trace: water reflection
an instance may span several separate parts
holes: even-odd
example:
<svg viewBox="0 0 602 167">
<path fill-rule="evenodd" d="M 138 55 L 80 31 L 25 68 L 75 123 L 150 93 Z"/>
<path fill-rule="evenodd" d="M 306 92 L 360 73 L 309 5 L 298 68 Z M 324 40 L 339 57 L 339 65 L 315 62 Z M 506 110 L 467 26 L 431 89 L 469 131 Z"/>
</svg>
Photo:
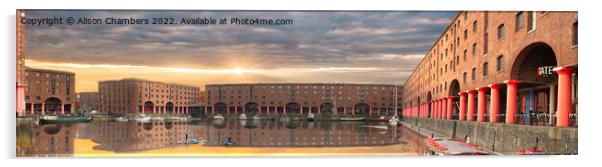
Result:
<svg viewBox="0 0 602 167">
<path fill-rule="evenodd" d="M 76 126 L 61 124 L 55 124 L 43 126 L 38 126 L 32 123 L 20 123 L 17 127 L 17 149 L 16 156 L 40 156 L 59 157 L 71 155 L 74 151 L 73 138 L 75 138 L 75 133 L 79 128 Z"/>
<path fill-rule="evenodd" d="M 354 122 L 316 122 L 294 121 L 280 122 L 282 121 L 267 121 L 247 120 L 243 121 L 213 122 L 212 126 L 203 127 L 204 130 L 200 136 L 209 140 L 207 146 L 223 146 L 224 141 L 230 136 L 234 142 L 234 146 L 269 147 L 329 147 L 333 146 L 337 147 L 346 146 L 372 146 L 398 144 L 402 135 L 401 128 L 395 127 L 389 127 L 382 123 Z"/>
<path fill-rule="evenodd" d="M 335 147 L 346 148 L 365 147 L 369 148 L 380 146 L 399 145 L 400 147 L 387 147 L 389 151 L 399 152 L 422 153 L 426 151 L 423 141 L 423 137 L 404 127 L 391 127 L 379 122 L 324 122 L 286 121 L 234 120 L 183 122 L 151 122 L 147 123 L 94 121 L 90 123 L 37 125 L 33 123 L 21 123 L 17 125 L 17 156 L 69 156 L 74 154 L 74 150 L 88 150 L 107 151 L 117 153 L 134 153 L 151 150 L 177 148 L 184 153 L 193 152 L 207 152 L 211 153 L 209 148 L 222 148 L 226 139 L 230 136 L 234 144 L 227 147 L 246 148 L 254 148 L 259 151 L 263 148 L 285 149 L 296 148 L 306 148 Z M 203 143 L 202 147 L 192 147 L 181 144 L 183 140 L 198 139 L 207 139 L 208 143 Z M 74 148 L 74 139 L 90 140 L 93 144 L 78 146 Z M 175 154 L 180 152 L 169 151 Z"/>
</svg>

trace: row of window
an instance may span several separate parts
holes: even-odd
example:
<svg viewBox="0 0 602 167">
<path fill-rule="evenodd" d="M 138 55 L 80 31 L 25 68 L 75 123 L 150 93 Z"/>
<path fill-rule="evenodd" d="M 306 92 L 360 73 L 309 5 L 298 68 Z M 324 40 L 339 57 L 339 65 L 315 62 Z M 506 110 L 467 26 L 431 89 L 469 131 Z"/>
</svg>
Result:
<svg viewBox="0 0 602 167">
<path fill-rule="evenodd" d="M 488 52 L 488 34 L 487 30 L 488 22 L 488 12 L 484 12 L 484 29 L 483 38 L 484 42 L 483 47 L 483 53 L 486 55 Z M 536 13 L 532 11 L 527 13 L 527 28 L 528 32 L 534 31 L 536 27 Z M 524 12 L 516 12 L 515 21 L 515 31 L 521 30 L 524 26 Z M 575 48 L 578 43 L 578 26 L 577 22 L 574 22 L 571 29 L 572 40 L 572 44 Z M 497 26 L 497 39 L 502 41 L 505 37 L 505 24 L 503 23 Z M 503 57 L 499 56 L 497 59 L 496 71 L 503 71 Z M 450 63 L 450 68 L 455 72 L 456 67 L 459 63 L 459 59 L 456 55 Z M 448 64 L 446 64 L 436 71 L 442 76 L 446 73 L 448 68 Z M 471 54 L 475 57 L 478 53 L 478 47 L 476 41 L 472 46 Z M 489 72 L 488 64 L 486 61 L 483 65 L 482 75 L 487 76 Z M 475 19 L 472 24 L 472 31 L 476 33 L 478 28 L 478 23 Z M 471 78 L 472 80 L 476 80 L 476 68 L 473 68 Z M 463 58 L 466 62 L 467 59 L 468 51 L 465 49 L 463 52 Z M 467 40 L 469 34 L 466 28 L 463 35 L 464 40 Z M 434 72 L 428 79 L 433 80 L 437 80 L 437 76 Z M 442 61 L 444 56 L 447 56 L 447 49 L 445 49 L 445 54 L 441 53 L 440 58 Z M 440 63 L 435 60 L 430 66 L 430 68 L 438 63 Z M 456 42 L 456 46 L 458 46 L 460 42 L 459 36 Z M 466 71 L 464 74 L 464 80 L 466 83 Z M 543 16 L 549 12 L 542 12 Z M 465 11 L 464 15 L 467 20 L 467 15 Z M 416 86 L 420 87 L 421 83 Z M 414 86 L 412 85 L 408 85 L 409 87 Z M 423 82 L 429 82 L 428 80 Z M 453 49 L 453 44 L 451 46 Z M 446 39 L 447 41 L 447 34 Z"/>
<path fill-rule="evenodd" d="M 41 96 L 35 96 L 35 100 L 40 101 L 41 100 Z M 30 96 L 25 96 L 25 100 L 28 101 L 30 100 Z M 65 98 L 67 100 L 65 101 L 70 101 L 70 97 L 69 96 Z"/>
<path fill-rule="evenodd" d="M 504 65 L 504 59 L 503 55 L 501 55 L 496 58 L 497 65 L 496 63 L 496 71 L 499 72 L 503 71 Z M 488 62 L 484 62 L 482 66 L 482 76 L 485 77 L 489 75 L 489 64 Z M 477 79 L 477 70 L 476 68 L 472 68 L 471 73 L 471 80 L 473 80 L 473 81 Z M 464 72 L 463 75 L 463 83 L 467 83 L 467 72 Z"/>
<path fill-rule="evenodd" d="M 236 90 L 240 90 L 237 92 L 241 93 L 240 89 L 246 89 L 249 87 L 247 86 L 222 86 L 224 87 L 220 87 L 217 89 Z M 303 86 L 303 89 L 335 89 L 335 86 Z M 290 86 L 284 86 L 286 90 L 287 89 L 292 89 L 290 88 L 297 89 L 301 89 L 301 86 L 297 85 L 298 86 L 292 86 L 288 85 Z M 370 88 L 367 86 L 355 86 L 357 90 L 365 90 Z M 385 90 L 388 88 L 395 88 L 393 87 L 378 87 L 374 86 L 373 89 L 373 90 L 377 90 L 379 88 L 383 90 Z M 269 86 L 269 88 L 270 89 L 283 89 L 283 86 L 279 85 L 281 86 Z M 268 86 L 253 86 L 253 87 L 261 89 L 267 89 L 268 87 Z M 343 89 L 344 86 L 338 86 L 338 89 Z"/>
</svg>

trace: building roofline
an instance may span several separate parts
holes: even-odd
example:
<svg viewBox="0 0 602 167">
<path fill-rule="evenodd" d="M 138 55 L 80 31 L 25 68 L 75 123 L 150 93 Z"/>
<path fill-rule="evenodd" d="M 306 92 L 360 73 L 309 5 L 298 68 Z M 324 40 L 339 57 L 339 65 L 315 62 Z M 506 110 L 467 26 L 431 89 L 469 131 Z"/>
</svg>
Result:
<svg viewBox="0 0 602 167">
<path fill-rule="evenodd" d="M 349 85 L 368 86 L 395 86 L 397 85 L 395 84 L 379 84 L 361 83 L 226 83 L 222 84 L 208 84 L 204 85 L 207 87 L 212 86 L 237 86 L 256 85 Z M 403 84 L 398 84 L 397 86 L 399 87 L 403 87 Z"/>
<path fill-rule="evenodd" d="M 79 92 L 76 94 L 89 93 L 100 93 L 96 91 L 97 92 L 93 91 L 88 91 L 86 92 Z"/>
<path fill-rule="evenodd" d="M 99 83 L 104 82 L 111 82 L 128 81 L 134 81 L 149 82 L 163 84 L 174 85 L 188 87 L 196 88 L 200 89 L 200 87 L 196 86 L 189 85 L 176 83 L 171 83 L 158 81 L 154 81 L 146 79 L 136 78 L 121 78 L 123 79 L 113 80 L 107 80 L 99 81 Z"/>
<path fill-rule="evenodd" d="M 75 75 L 75 73 L 67 71 L 52 70 L 46 69 L 33 68 L 25 66 L 25 71 L 40 72 L 57 73 L 59 73 L 71 75 Z"/>
<path fill-rule="evenodd" d="M 468 11 L 458 11 L 458 13 L 456 15 L 450 22 L 437 39 L 426 53 L 422 59 L 417 65 L 414 69 L 412 73 L 408 77 L 404 83 L 407 83 L 414 74 L 414 73 L 418 67 L 420 67 L 425 60 L 428 55 L 430 55 L 427 53 L 431 53 L 435 47 L 438 43 L 443 37 L 445 33 L 443 32 L 447 32 L 453 24 L 458 18 L 462 13 L 466 12 Z"/>
</svg>

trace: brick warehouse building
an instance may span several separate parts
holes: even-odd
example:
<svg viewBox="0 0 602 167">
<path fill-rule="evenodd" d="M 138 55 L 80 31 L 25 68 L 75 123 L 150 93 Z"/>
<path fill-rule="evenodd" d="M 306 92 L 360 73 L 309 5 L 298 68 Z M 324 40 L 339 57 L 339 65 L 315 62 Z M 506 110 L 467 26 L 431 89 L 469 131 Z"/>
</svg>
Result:
<svg viewBox="0 0 602 167">
<path fill-rule="evenodd" d="M 184 114 L 189 112 L 189 106 L 193 104 L 199 103 L 200 97 L 199 95 L 200 91 L 198 87 L 169 83 L 165 83 L 146 80 L 128 78 L 128 79 L 104 81 L 99 82 L 100 113 L 123 115 L 128 114 L 144 113 L 151 114 Z"/>
<path fill-rule="evenodd" d="M 78 110 L 79 110 L 82 112 L 90 112 L 93 110 L 99 111 L 99 102 L 100 104 L 99 93 L 97 92 L 79 92 L 77 94 L 79 102 Z"/>
<path fill-rule="evenodd" d="M 75 85 L 75 74 L 70 72 L 30 68 L 26 67 L 24 75 L 25 79 L 24 82 L 26 86 L 24 91 L 25 93 L 25 111 L 28 111 L 30 115 L 46 115 L 69 114 L 74 112 L 75 108 L 74 104 L 76 100 Z"/>
<path fill-rule="evenodd" d="M 206 85 L 206 90 L 207 105 L 205 109 L 206 113 L 236 114 L 240 113 L 261 114 L 306 114 L 310 112 L 320 115 L 326 114 L 329 115 L 383 115 L 388 111 L 392 116 L 395 102 L 395 85 L 371 84 L 336 84 L 314 83 L 263 83 L 261 84 L 220 84 Z M 401 101 L 402 87 L 398 85 L 398 101 Z M 398 111 L 401 111 L 401 107 L 398 107 Z M 397 106 L 401 106 L 399 102 Z"/>
<path fill-rule="evenodd" d="M 577 65 L 578 61 L 577 12 L 537 12 L 529 11 L 507 12 L 459 12 L 405 83 L 403 102 L 404 109 L 403 116 L 468 121 L 491 122 L 505 122 L 509 124 L 536 124 L 553 125 L 561 127 L 575 126 L 577 122 Z"/>
</svg>

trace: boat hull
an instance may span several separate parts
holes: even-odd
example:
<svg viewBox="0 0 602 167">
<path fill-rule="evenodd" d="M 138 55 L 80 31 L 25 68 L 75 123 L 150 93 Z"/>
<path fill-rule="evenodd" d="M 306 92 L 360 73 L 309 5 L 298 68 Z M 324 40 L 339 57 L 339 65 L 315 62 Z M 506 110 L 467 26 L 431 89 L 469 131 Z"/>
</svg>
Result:
<svg viewBox="0 0 602 167">
<path fill-rule="evenodd" d="M 85 116 L 83 117 L 60 117 L 44 118 L 40 118 L 39 122 L 45 124 L 58 123 L 62 123 L 81 122 L 89 122 L 93 119 L 92 118 L 91 116 Z"/>
</svg>

